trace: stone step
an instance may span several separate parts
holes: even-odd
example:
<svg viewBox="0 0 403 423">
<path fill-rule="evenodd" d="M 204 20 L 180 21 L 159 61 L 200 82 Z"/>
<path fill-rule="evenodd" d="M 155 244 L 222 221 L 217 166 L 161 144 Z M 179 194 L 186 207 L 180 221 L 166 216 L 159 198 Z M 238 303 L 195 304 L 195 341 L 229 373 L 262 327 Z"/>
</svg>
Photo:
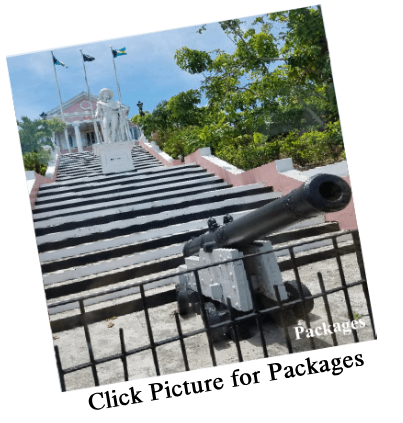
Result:
<svg viewBox="0 0 403 423">
<path fill-rule="evenodd" d="M 182 194 L 170 199 L 161 200 L 136 204 L 122 205 L 96 211 L 87 211 L 77 214 L 60 216 L 39 221 L 34 224 L 37 236 L 40 236 L 51 233 L 65 231 L 90 226 L 104 224 L 118 220 L 123 220 L 141 216 L 153 215 L 161 212 L 186 208 L 194 206 L 199 206 L 229 199 L 236 199 L 245 195 L 255 195 L 267 192 L 271 192 L 270 188 L 264 187 L 262 183 L 250 186 L 244 186 L 232 188 L 226 188 L 215 191 L 209 191 L 190 195 Z"/>
<path fill-rule="evenodd" d="M 62 180 L 68 178 L 85 175 L 89 175 L 102 174 L 102 168 L 100 162 L 100 158 L 90 153 L 84 153 L 80 155 L 69 155 L 69 157 L 63 155 L 59 163 L 57 180 Z M 160 166 L 162 165 L 157 159 L 147 152 L 139 154 L 139 150 L 133 151 L 132 149 L 132 160 L 136 168 L 142 168 L 150 166 Z"/>
<path fill-rule="evenodd" d="M 66 259 L 84 256 L 88 254 L 94 256 L 105 251 L 110 251 L 122 247 L 126 248 L 137 243 L 145 243 L 148 241 L 153 242 L 157 240 L 175 236 L 176 234 L 187 233 L 191 234 L 193 232 L 207 230 L 207 223 L 205 219 L 200 219 L 174 225 L 170 225 L 165 227 L 134 233 L 127 235 L 109 239 L 82 244 L 72 247 L 59 249 L 41 253 L 39 255 L 41 263 L 45 263 L 59 261 Z M 233 214 L 234 220 L 250 211 L 245 211 Z M 223 216 L 212 215 L 218 222 L 222 223 Z M 164 245 L 169 245 L 165 243 Z"/>
<path fill-rule="evenodd" d="M 68 164 L 69 163 L 74 164 L 82 162 L 100 161 L 100 157 L 91 152 L 86 151 L 79 153 L 69 153 L 65 154 L 61 157 L 61 161 Z M 132 156 L 135 157 L 143 156 L 148 157 L 154 157 L 150 153 L 146 151 L 141 147 L 137 148 L 135 145 L 132 149 Z"/>
<path fill-rule="evenodd" d="M 124 245 L 113 247 L 106 245 L 98 245 L 98 249 L 89 253 L 68 257 L 63 259 L 46 262 L 42 264 L 42 273 L 44 274 L 78 267 L 118 258 L 161 248 L 180 243 L 185 243 L 192 237 L 196 237 L 207 231 L 207 224 L 205 220 L 199 221 L 199 225 L 198 229 L 188 230 L 180 233 L 176 232 L 173 234 L 164 234 L 165 236 L 156 237 L 150 230 L 148 236 L 136 242 L 136 235 L 130 237 L 131 243 L 127 244 L 128 239 Z M 308 228 L 301 227 L 291 230 L 286 231 L 264 238 L 270 240 L 273 245 L 326 234 L 341 230 L 336 222 L 330 222 L 307 227 Z M 314 224 L 322 219 L 313 219 L 304 222 L 305 225 Z M 235 220 L 249 212 L 244 212 L 234 215 Z M 222 222 L 222 217 L 218 217 L 218 221 Z"/>
<path fill-rule="evenodd" d="M 192 220 L 208 219 L 211 215 L 216 214 L 222 215 L 256 208 L 260 207 L 277 198 L 281 194 L 270 192 L 268 193 L 237 198 L 236 201 L 229 199 L 213 203 L 200 205 L 178 210 L 165 211 L 152 215 L 142 216 L 124 220 L 114 221 L 104 224 L 88 227 L 83 227 L 76 229 L 53 233 L 37 237 L 38 250 L 40 253 L 57 249 L 71 247 L 80 244 L 118 237 L 136 232 L 160 228 L 171 225 L 188 222 Z"/>
<path fill-rule="evenodd" d="M 128 180 L 116 181 L 114 185 L 110 185 L 97 187 L 92 187 L 85 190 L 75 191 L 68 191 L 57 193 L 53 193 L 53 195 L 41 196 L 38 195 L 37 201 L 38 207 L 43 204 L 47 204 L 61 200 L 61 201 L 85 199 L 102 195 L 106 195 L 115 193 L 118 191 L 142 189 L 159 185 L 163 185 L 172 182 L 178 183 L 182 181 L 199 179 L 212 177 L 212 175 L 206 172 L 202 172 L 197 170 L 189 171 L 181 175 L 176 174 L 158 179 L 154 178 L 145 178 L 127 181 Z"/>
<path fill-rule="evenodd" d="M 67 157 L 67 155 L 62 155 L 59 163 L 65 167 L 74 167 L 85 166 L 95 164 L 99 164 L 100 162 L 100 157 L 97 156 L 91 153 L 87 153 L 87 154 L 81 156 Z"/>
<path fill-rule="evenodd" d="M 122 179 L 128 177 L 135 176 L 139 177 L 143 175 L 161 175 L 165 172 L 173 172 L 171 171 L 179 172 L 184 169 L 195 168 L 199 168 L 198 164 L 186 164 L 173 167 L 162 167 L 164 168 L 156 167 L 155 169 L 151 169 L 138 171 L 134 171 L 124 172 L 116 174 L 102 175 L 94 176 L 90 178 L 86 177 L 82 177 L 68 180 L 68 181 L 59 182 L 55 182 L 51 184 L 42 185 L 40 188 L 41 192 L 45 192 L 49 190 L 53 190 L 58 189 L 64 187 L 66 188 L 71 187 L 77 187 L 91 183 L 106 183 Z"/>
<path fill-rule="evenodd" d="M 72 165 L 59 165 L 59 169 L 58 174 L 59 179 L 69 177 L 79 176 L 83 173 L 87 173 L 102 174 L 102 167 L 100 163 L 93 162 L 91 163 L 87 163 L 82 165 L 78 164 Z M 152 156 L 149 157 L 136 158 L 132 158 L 134 167 L 137 168 L 145 165 L 154 166 L 160 166 L 163 164 Z"/>
<path fill-rule="evenodd" d="M 156 160 L 158 161 L 155 157 L 150 154 L 144 153 L 146 154 L 137 154 L 132 151 L 132 156 L 133 160 L 137 160 L 150 159 Z"/>
<path fill-rule="evenodd" d="M 139 287 L 133 287 L 124 289 L 124 286 L 128 286 L 135 281 L 140 281 L 149 280 L 160 275 L 156 273 L 147 275 L 147 278 L 134 279 L 123 283 L 118 283 L 107 288 L 95 289 L 78 294 L 68 294 L 63 296 L 53 297 L 48 303 L 56 303 L 65 300 L 69 300 L 76 299 L 82 296 L 94 293 L 99 294 L 95 297 L 84 301 L 85 306 L 97 304 L 100 308 L 108 306 L 108 302 L 120 298 L 127 297 L 135 293 L 139 292 Z M 305 245 L 305 250 L 296 251 L 296 253 L 300 251 L 306 251 L 304 259 L 308 263 L 323 260 L 330 257 L 331 251 L 331 239 L 328 247 L 318 246 L 317 243 Z M 175 282 L 174 277 L 175 269 L 172 269 L 172 272 L 165 272 L 166 279 L 145 285 L 145 290 L 154 288 L 160 286 L 168 286 Z M 49 313 L 57 318 L 58 313 L 78 308 L 78 303 L 76 302 L 49 309 Z M 345 249 L 352 245 L 352 241 L 344 239 L 343 235 L 344 231 L 334 231 L 332 233 L 341 235 L 338 240 L 338 244 L 341 248 L 341 254 L 353 252 Z M 290 259 L 282 256 L 280 264 L 282 271 L 290 269 Z M 121 290 L 117 292 L 109 292 L 118 287 Z M 304 242 L 308 240 L 303 238 L 297 242 Z M 275 253 L 277 257 L 281 256 L 280 251 Z M 324 237 L 325 235 L 316 237 L 317 240 Z M 309 240 L 315 240 L 314 236 Z M 65 289 L 65 292 L 72 292 Z M 277 248 L 276 244 L 273 248 Z M 59 290 L 59 293 L 63 291 Z"/>
<path fill-rule="evenodd" d="M 107 287 L 111 288 L 115 287 L 124 286 L 135 280 L 141 280 L 150 279 L 154 275 L 163 272 L 174 274 L 179 266 L 185 263 L 182 255 L 179 254 L 175 256 L 147 263 L 143 263 L 112 272 L 108 272 L 81 279 L 72 280 L 67 283 L 54 285 L 45 287 L 45 293 L 47 300 L 62 300 L 71 295 L 81 295 L 97 291 L 101 288 Z"/>
<path fill-rule="evenodd" d="M 87 155 L 66 158 L 64 154 L 60 161 L 60 166 L 64 169 L 71 169 L 92 166 L 100 165 L 100 157 L 89 153 L 85 154 Z M 132 160 L 152 160 L 159 161 L 155 157 L 148 153 L 137 153 L 132 150 Z"/>
<path fill-rule="evenodd" d="M 134 165 L 135 169 L 139 170 L 150 169 L 156 167 L 165 167 L 161 164 L 163 163 L 156 162 L 158 163 L 143 162 L 141 163 L 137 163 Z"/>
<path fill-rule="evenodd" d="M 96 188 L 127 184 L 131 184 L 142 181 L 151 181 L 155 179 L 163 179 L 167 177 L 179 177 L 191 173 L 207 173 L 206 171 L 198 166 L 177 166 L 179 167 L 169 168 L 163 167 L 162 169 L 158 168 L 151 170 L 146 170 L 134 172 L 117 174 L 120 175 L 108 178 L 103 177 L 83 178 L 76 182 L 76 180 L 72 180 L 67 183 L 58 183 L 42 185 L 38 193 L 39 198 L 44 199 L 44 197 L 51 196 L 61 193 L 68 192 L 77 192 L 89 190 Z"/>
<path fill-rule="evenodd" d="M 89 156 L 80 158 L 76 158 L 67 160 L 65 160 L 63 155 L 59 163 L 59 169 L 63 171 L 63 172 L 71 170 L 75 170 L 79 169 L 83 170 L 87 169 L 91 167 L 99 167 L 101 163 L 100 158 L 95 156 Z"/>
<path fill-rule="evenodd" d="M 183 243 L 175 244 L 127 256 L 125 256 L 91 264 L 46 274 L 43 275 L 43 281 L 45 286 L 70 280 L 82 278 L 113 271 L 121 270 L 127 268 L 140 264 L 167 258 L 173 256 L 182 255 Z"/>
<path fill-rule="evenodd" d="M 149 164 L 135 165 L 135 169 L 139 170 L 155 168 L 156 167 L 165 167 L 160 163 L 156 163 L 158 164 Z"/>
<path fill-rule="evenodd" d="M 80 156 L 76 156 L 72 157 L 72 156 L 66 157 L 69 155 L 63 155 L 61 158 L 60 163 L 67 167 L 76 167 L 85 166 L 93 164 L 99 164 L 101 160 L 99 156 L 97 156 L 89 152 Z M 155 159 L 155 157 L 149 153 L 139 153 L 132 150 L 132 158 L 135 159 L 150 158 Z"/>
<path fill-rule="evenodd" d="M 58 169 L 58 175 L 56 179 L 61 180 L 75 178 L 78 176 L 82 177 L 85 176 L 95 176 L 99 175 L 101 171 L 97 169 L 84 169 L 77 171 L 63 171 L 63 169 L 60 169 L 60 172 Z"/>
<path fill-rule="evenodd" d="M 126 238 L 126 244 L 113 248 L 105 248 L 105 245 L 98 245 L 98 250 L 94 252 L 74 256 L 58 260 L 46 262 L 41 265 L 42 273 L 45 274 L 89 265 L 110 260 L 158 249 L 168 247 L 175 244 L 187 242 L 191 237 L 195 237 L 205 233 L 207 229 L 206 221 L 200 221 L 200 228 L 180 233 L 169 234 L 162 237 L 147 238 L 147 240 L 137 241 L 136 233 L 129 237 L 132 241 L 129 245 Z M 150 237 L 153 235 L 148 233 Z M 154 231 L 148 231 L 152 233 Z"/>
<path fill-rule="evenodd" d="M 152 169 L 156 167 L 165 167 L 161 164 L 163 163 L 158 163 L 154 164 L 145 164 L 135 165 L 135 169 L 140 170 Z"/>
<path fill-rule="evenodd" d="M 313 235 L 304 237 L 302 234 L 297 238 L 291 239 L 286 242 L 281 242 L 276 244 L 276 248 L 284 247 L 284 250 L 278 251 L 275 253 L 279 263 L 283 263 L 285 261 L 290 261 L 290 253 L 287 247 L 291 247 L 302 242 L 310 243 L 309 244 L 297 246 L 293 248 L 295 254 L 299 253 L 303 251 L 308 251 L 329 246 L 333 246 L 333 243 L 331 239 L 322 239 L 331 234 L 339 236 L 338 244 L 345 242 L 353 242 L 353 238 L 351 234 L 345 234 L 345 231 L 339 231 L 338 222 L 327 222 L 333 224 L 332 228 L 329 224 L 329 228 L 324 227 L 320 229 L 331 229 L 327 231 L 324 231 L 318 235 Z M 306 228 L 307 231 L 314 229 L 313 227 L 311 228 Z"/>
<path fill-rule="evenodd" d="M 136 163 L 149 162 L 153 162 L 160 163 L 156 158 L 150 155 L 151 156 L 133 156 L 133 162 Z"/>
<path fill-rule="evenodd" d="M 94 160 L 83 162 L 77 162 L 77 161 L 69 163 L 66 163 L 61 160 L 59 163 L 59 170 L 65 171 L 81 169 L 82 170 L 89 169 L 96 169 L 100 168 L 101 164 L 100 160 Z"/>
<path fill-rule="evenodd" d="M 105 202 L 100 202 L 88 205 L 68 208 L 58 209 L 51 211 L 42 213 L 38 213 L 33 216 L 35 222 L 50 218 L 59 217 L 66 215 L 73 215 L 85 212 L 90 212 L 102 210 L 122 205 L 123 206 L 134 204 L 141 204 L 149 201 L 164 200 L 185 195 L 189 193 L 189 187 L 172 191 L 157 192 L 156 194 L 146 194 L 142 196 L 135 196 L 137 197 L 128 196 L 128 198 Z M 213 180 L 211 184 L 193 185 L 191 191 L 197 193 L 199 193 L 221 189 L 230 187 L 226 182 L 217 182 L 217 180 Z"/>
<path fill-rule="evenodd" d="M 62 201 L 47 202 L 43 204 L 36 205 L 34 209 L 34 216 L 46 212 L 63 210 L 90 205 L 95 206 L 105 204 L 112 201 L 116 201 L 124 199 L 140 199 L 146 195 L 160 196 L 156 198 L 162 198 L 166 195 L 171 194 L 177 191 L 185 189 L 192 189 L 196 187 L 205 187 L 211 185 L 219 185 L 223 183 L 222 180 L 204 173 L 203 177 L 192 176 L 192 175 L 182 178 L 180 182 L 176 182 L 178 178 L 165 179 L 165 181 L 156 182 L 152 185 L 146 188 L 140 184 L 133 185 L 110 193 L 89 197 L 78 198 Z"/>
</svg>

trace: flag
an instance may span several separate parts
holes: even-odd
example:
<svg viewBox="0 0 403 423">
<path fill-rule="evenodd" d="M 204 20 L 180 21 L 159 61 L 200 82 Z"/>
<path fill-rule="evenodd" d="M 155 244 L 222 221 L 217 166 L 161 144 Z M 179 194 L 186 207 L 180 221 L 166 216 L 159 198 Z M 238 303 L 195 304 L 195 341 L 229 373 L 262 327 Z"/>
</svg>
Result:
<svg viewBox="0 0 403 423">
<path fill-rule="evenodd" d="M 91 61 L 95 60 L 95 58 L 91 56 L 84 54 L 83 55 L 83 60 L 86 61 L 90 62 Z"/>
<path fill-rule="evenodd" d="M 60 65 L 66 68 L 68 68 L 64 63 L 56 59 L 52 53 L 53 59 L 53 61 L 55 65 Z"/>
<path fill-rule="evenodd" d="M 127 55 L 126 50 L 125 52 L 126 48 L 124 48 L 126 47 L 122 48 L 118 50 L 112 50 L 113 56 L 115 58 L 121 55 Z"/>
</svg>

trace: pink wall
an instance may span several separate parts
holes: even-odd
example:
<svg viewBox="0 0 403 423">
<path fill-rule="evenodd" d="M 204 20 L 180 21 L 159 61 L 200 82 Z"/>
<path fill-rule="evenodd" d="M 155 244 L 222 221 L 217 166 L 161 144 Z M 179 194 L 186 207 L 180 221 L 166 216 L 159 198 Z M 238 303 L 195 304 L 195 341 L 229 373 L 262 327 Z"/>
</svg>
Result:
<svg viewBox="0 0 403 423">
<path fill-rule="evenodd" d="M 87 98 L 87 100 L 80 100 L 63 110 L 65 114 L 66 113 L 77 113 L 90 112 L 91 110 L 90 108 L 86 110 L 83 110 L 80 105 L 83 101 L 87 101 L 86 102 L 83 107 L 90 107 L 89 103 Z M 66 117 L 66 122 L 82 121 L 87 120 L 92 120 L 92 116 L 75 116 L 69 117 L 71 116 Z M 94 112 L 96 111 L 97 105 L 96 101 L 93 100 L 91 101 Z M 129 124 L 131 127 L 134 126 L 131 122 Z M 128 113 L 126 113 L 127 117 Z"/>
<path fill-rule="evenodd" d="M 142 139 L 140 139 L 139 144 L 148 152 L 156 158 L 162 163 L 166 166 L 175 166 L 183 164 L 181 160 L 175 160 L 169 161 L 167 160 L 153 149 L 153 148 L 145 144 Z"/>
<path fill-rule="evenodd" d="M 283 196 L 303 184 L 302 182 L 278 173 L 276 163 L 272 162 L 239 174 L 234 174 L 211 162 L 202 156 L 200 150 L 197 151 L 185 157 L 184 162 L 187 164 L 196 163 L 211 173 L 221 178 L 225 181 L 234 186 L 241 186 L 256 183 L 264 183 L 265 186 L 272 186 L 274 191 L 281 192 Z M 357 224 L 353 202 L 353 198 L 344 210 L 338 212 L 326 214 L 326 221 L 339 221 L 340 229 L 345 230 L 357 229 Z M 184 164 L 180 160 L 176 160 L 169 162 L 151 148 L 145 145 L 141 140 L 139 144 L 149 152 L 166 166 L 174 166 Z M 351 186 L 350 177 L 345 177 L 346 182 Z"/>
<path fill-rule="evenodd" d="M 57 176 L 57 172 L 60 160 L 60 154 L 57 159 L 55 167 L 55 171 L 52 178 L 46 178 L 43 176 L 34 172 L 35 174 L 35 180 L 34 184 L 30 193 L 30 197 L 31 209 L 33 209 L 36 201 L 36 199 L 40 186 L 44 184 L 48 184 L 53 182 L 55 181 Z"/>
<path fill-rule="evenodd" d="M 81 113 L 86 111 L 90 111 L 90 105 L 88 99 L 84 99 L 84 100 L 80 100 L 75 103 L 64 110 L 65 113 L 74 113 L 78 112 Z M 92 101 L 93 109 L 95 111 L 97 106 L 95 101 Z M 83 101 L 85 101 L 84 107 L 89 108 L 84 110 L 80 105 Z"/>
</svg>

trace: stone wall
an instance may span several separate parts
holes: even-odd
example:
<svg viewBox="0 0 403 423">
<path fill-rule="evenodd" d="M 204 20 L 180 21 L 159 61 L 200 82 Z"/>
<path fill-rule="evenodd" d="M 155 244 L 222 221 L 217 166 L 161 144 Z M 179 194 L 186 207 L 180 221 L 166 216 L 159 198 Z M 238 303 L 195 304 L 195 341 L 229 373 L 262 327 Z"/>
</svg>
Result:
<svg viewBox="0 0 403 423">
<path fill-rule="evenodd" d="M 293 169 L 292 160 L 288 159 L 275 161 L 247 171 L 244 171 L 212 155 L 209 147 L 200 149 L 184 158 L 185 164 L 196 163 L 210 172 L 221 178 L 225 181 L 234 186 L 239 186 L 262 182 L 267 186 L 272 186 L 274 191 L 278 191 L 285 195 L 294 189 L 299 187 L 308 177 L 316 173 L 330 173 L 339 175 L 351 186 L 349 175 L 343 175 L 348 169 L 346 164 L 336 164 L 327 166 L 304 172 L 300 172 Z M 338 212 L 326 214 L 326 221 L 338 221 L 341 229 L 346 230 L 358 229 L 355 214 L 353 199 L 350 203 L 344 210 Z M 182 160 L 175 160 L 159 149 L 155 142 L 148 143 L 143 136 L 140 140 L 140 145 L 144 148 L 151 154 L 167 166 L 175 166 L 183 164 Z"/>
</svg>

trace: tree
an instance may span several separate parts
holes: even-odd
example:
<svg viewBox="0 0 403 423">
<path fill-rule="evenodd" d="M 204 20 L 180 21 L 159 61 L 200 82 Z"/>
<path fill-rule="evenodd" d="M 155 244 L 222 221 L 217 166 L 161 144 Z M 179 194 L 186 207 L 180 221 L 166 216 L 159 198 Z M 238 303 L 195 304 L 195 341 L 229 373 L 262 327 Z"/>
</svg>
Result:
<svg viewBox="0 0 403 423">
<path fill-rule="evenodd" d="M 173 124 L 179 127 L 186 126 L 197 125 L 202 121 L 201 111 L 198 107 L 201 101 L 201 95 L 200 91 L 196 90 L 189 90 L 185 92 L 181 92 L 175 96 L 174 96 L 167 102 L 166 107 L 170 115 L 171 120 Z"/>
<path fill-rule="evenodd" d="M 23 116 L 20 121 L 16 121 L 19 128 L 19 134 L 22 151 L 23 154 L 31 152 L 37 152 L 41 151 L 43 146 L 47 145 L 53 148 L 53 144 L 50 138 L 51 138 L 54 132 L 63 132 L 65 128 L 65 124 L 57 119 L 45 120 L 42 119 L 32 120 L 25 116 Z"/>
<path fill-rule="evenodd" d="M 176 63 L 181 69 L 193 74 L 202 74 L 204 79 L 199 90 L 192 90 L 178 94 L 153 111 L 147 123 L 153 122 L 153 131 L 159 134 L 159 144 L 165 151 L 178 155 L 188 154 L 200 147 L 210 146 L 216 155 L 244 169 L 254 167 L 287 154 L 293 154 L 306 164 L 302 157 L 308 157 L 310 148 L 323 152 L 323 161 L 338 159 L 344 150 L 341 134 L 336 137 L 333 125 L 340 125 L 330 66 L 329 55 L 320 7 L 311 7 L 260 16 L 249 26 L 237 19 L 220 22 L 220 27 L 235 45 L 233 51 L 213 50 L 209 52 L 191 49 L 185 46 L 175 52 Z M 201 94 L 207 98 L 208 106 L 199 107 Z M 303 151 L 298 157 L 297 148 L 290 148 L 298 144 Z M 282 32 L 275 31 L 274 26 L 282 26 Z M 320 158 L 319 152 L 313 161 L 315 165 Z M 201 34 L 207 28 L 203 26 L 198 30 Z M 279 65 L 273 70 L 273 63 Z M 295 142 L 301 137 L 301 142 Z"/>
<path fill-rule="evenodd" d="M 39 174 L 43 176 L 45 175 L 48 163 L 51 157 L 50 152 L 43 149 L 38 152 L 28 152 L 23 155 L 24 168 L 27 172 L 32 170 Z"/>
<path fill-rule="evenodd" d="M 44 125 L 47 129 L 49 132 L 51 137 L 54 133 L 62 134 L 65 130 L 67 125 L 62 121 L 56 118 L 51 118 L 53 119 L 45 120 Z"/>
<path fill-rule="evenodd" d="M 65 123 L 57 119 L 44 120 L 42 119 L 32 120 L 25 116 L 23 116 L 20 121 L 18 121 L 20 141 L 23 155 L 24 167 L 26 171 L 33 170 L 43 175 L 44 175 L 46 171 L 47 165 L 51 157 L 51 153 L 42 147 L 49 146 L 53 149 L 54 146 L 51 140 L 51 138 L 54 132 L 62 133 L 66 127 Z"/>
</svg>

